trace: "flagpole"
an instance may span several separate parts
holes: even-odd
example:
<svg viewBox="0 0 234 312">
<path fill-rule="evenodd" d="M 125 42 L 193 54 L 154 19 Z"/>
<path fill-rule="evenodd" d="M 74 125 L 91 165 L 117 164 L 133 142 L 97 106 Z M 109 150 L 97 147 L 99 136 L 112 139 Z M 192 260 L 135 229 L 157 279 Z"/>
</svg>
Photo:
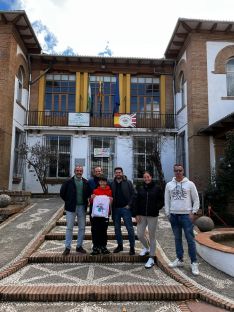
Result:
<svg viewBox="0 0 234 312">
<path fill-rule="evenodd" d="M 99 110 L 100 118 L 102 115 L 102 91 L 103 93 L 102 86 L 102 81 L 99 81 L 99 106 L 100 104 Z"/>
</svg>

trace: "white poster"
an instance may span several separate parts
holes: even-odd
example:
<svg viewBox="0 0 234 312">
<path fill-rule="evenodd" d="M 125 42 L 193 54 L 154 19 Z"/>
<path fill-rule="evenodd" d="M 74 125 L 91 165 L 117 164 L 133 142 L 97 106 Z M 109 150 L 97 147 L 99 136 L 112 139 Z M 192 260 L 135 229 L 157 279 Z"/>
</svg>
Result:
<svg viewBox="0 0 234 312">
<path fill-rule="evenodd" d="M 88 113 L 69 113 L 68 125 L 71 126 L 76 126 L 80 127 L 85 126 L 89 126 L 90 124 L 90 114 Z"/>
<path fill-rule="evenodd" d="M 94 157 L 110 157 L 110 148 L 94 148 Z"/>
</svg>

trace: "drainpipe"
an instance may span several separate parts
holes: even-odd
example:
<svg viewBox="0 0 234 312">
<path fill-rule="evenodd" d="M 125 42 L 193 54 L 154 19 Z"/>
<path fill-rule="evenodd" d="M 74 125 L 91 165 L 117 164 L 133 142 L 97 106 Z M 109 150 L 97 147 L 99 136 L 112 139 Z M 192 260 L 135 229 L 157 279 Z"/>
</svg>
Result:
<svg viewBox="0 0 234 312">
<path fill-rule="evenodd" d="M 176 94 L 175 79 L 176 67 L 177 63 L 178 62 L 174 61 L 174 65 L 173 78 L 173 91 L 174 97 L 173 95 L 174 103 L 174 111 L 175 121 L 174 119 L 175 123 L 175 127 L 177 127 L 176 111 Z M 177 135 L 174 137 L 176 138 L 175 143 L 175 147 L 174 156 L 175 154 L 177 158 L 176 152 L 177 148 L 176 150 L 177 142 Z"/>
<path fill-rule="evenodd" d="M 28 68 L 29 74 L 28 91 L 27 105 L 26 112 L 26 119 L 25 121 L 27 126 L 28 124 L 28 119 L 29 113 L 28 115 L 30 102 L 30 97 L 31 87 L 30 89 L 31 83 L 30 85 L 31 79 L 31 61 L 30 56 L 29 54 L 27 58 L 28 60 Z M 22 190 L 25 190 L 26 188 L 26 181 L 25 183 L 26 177 L 26 162 L 25 160 L 24 168 L 23 179 L 22 186 Z M 27 145 L 28 139 L 28 131 L 25 131 L 25 141 Z"/>
</svg>

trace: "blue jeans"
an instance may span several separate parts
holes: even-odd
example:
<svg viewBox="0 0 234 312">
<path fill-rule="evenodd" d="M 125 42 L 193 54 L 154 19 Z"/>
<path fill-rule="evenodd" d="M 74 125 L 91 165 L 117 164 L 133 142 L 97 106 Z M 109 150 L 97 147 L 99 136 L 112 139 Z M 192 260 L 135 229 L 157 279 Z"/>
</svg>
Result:
<svg viewBox="0 0 234 312">
<path fill-rule="evenodd" d="M 115 235 L 118 245 L 123 245 L 123 241 L 121 229 L 121 218 L 123 218 L 124 222 L 124 224 L 128 232 L 128 237 L 130 245 L 130 247 L 134 248 L 135 246 L 135 235 L 132 220 L 132 215 L 130 209 L 124 208 L 115 208 L 114 210 L 113 217 L 115 229 Z"/>
<path fill-rule="evenodd" d="M 191 220 L 190 219 L 188 214 L 170 214 L 170 220 L 172 229 L 174 234 L 176 251 L 177 258 L 182 260 L 184 252 L 183 248 L 182 239 L 182 228 L 184 231 L 185 237 L 187 241 L 188 246 L 188 250 L 189 256 L 191 260 L 191 263 L 196 262 L 197 262 L 196 251 L 196 247 L 194 237 L 193 228 L 193 224 Z"/>
<path fill-rule="evenodd" d="M 76 207 L 76 211 L 74 212 L 66 211 L 66 221 L 67 225 L 66 230 L 65 247 L 71 249 L 71 245 L 73 236 L 73 229 L 75 221 L 76 216 L 77 216 L 78 228 L 77 247 L 81 247 L 82 246 L 85 233 L 86 215 L 86 210 L 84 205 L 77 205 Z"/>
</svg>

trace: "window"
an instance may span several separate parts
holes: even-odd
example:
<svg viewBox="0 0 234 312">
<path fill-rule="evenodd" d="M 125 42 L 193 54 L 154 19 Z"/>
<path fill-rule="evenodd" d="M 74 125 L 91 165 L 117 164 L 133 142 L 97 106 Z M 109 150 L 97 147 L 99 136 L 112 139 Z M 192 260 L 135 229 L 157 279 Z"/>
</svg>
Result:
<svg viewBox="0 0 234 312">
<path fill-rule="evenodd" d="M 153 163 L 154 151 L 157 150 L 160 152 L 160 139 L 157 137 L 153 138 L 151 137 L 143 138 L 145 137 L 136 138 L 138 137 L 134 138 L 134 180 L 142 180 L 143 174 L 145 170 L 150 171 L 153 175 L 155 179 L 156 177 L 156 169 L 154 164 Z"/>
<path fill-rule="evenodd" d="M 14 156 L 13 178 L 21 178 L 23 174 L 23 160 L 21 156 L 20 158 L 19 151 L 19 146 L 25 142 L 25 135 L 23 132 L 16 128 L 15 133 L 15 141 Z"/>
<path fill-rule="evenodd" d="M 23 84 L 24 72 L 22 67 L 21 65 L 18 71 L 17 77 L 18 81 L 17 92 L 17 97 L 16 99 L 18 103 L 22 103 L 22 96 Z"/>
<path fill-rule="evenodd" d="M 56 74 L 50 74 L 46 76 L 45 99 L 45 110 L 48 111 L 71 112 L 75 112 L 75 105 L 76 83 L 76 75 Z"/>
<path fill-rule="evenodd" d="M 227 96 L 234 96 L 234 59 L 232 59 L 228 61 L 226 66 L 227 82 Z"/>
<path fill-rule="evenodd" d="M 185 143 L 185 132 L 183 132 L 179 134 L 177 138 L 177 142 L 176 151 L 177 149 L 176 158 L 176 162 L 183 165 L 185 171 L 186 165 L 186 160 Z"/>
<path fill-rule="evenodd" d="M 91 94 L 93 101 L 93 106 L 92 111 L 94 114 L 97 113 L 113 113 L 114 104 L 116 88 L 116 77 L 114 76 L 90 76 L 90 80 Z"/>
<path fill-rule="evenodd" d="M 47 136 L 45 137 L 46 143 L 46 145 L 50 147 L 51 150 L 55 152 L 57 156 L 55 160 L 51 161 L 51 162 L 48 173 L 48 177 L 55 178 L 62 178 L 69 177 L 70 175 L 70 168 L 71 146 L 71 138 L 68 136 Z"/>
<path fill-rule="evenodd" d="M 91 158 L 90 166 L 92 170 L 95 166 L 101 166 L 103 169 L 103 173 L 110 179 L 114 178 L 113 177 L 114 165 L 115 145 L 115 141 L 113 137 L 91 137 L 91 145 L 90 143 L 91 148 L 90 152 Z"/>
<path fill-rule="evenodd" d="M 181 103 L 181 107 L 182 109 L 185 105 L 185 82 L 184 75 L 182 72 L 180 82 L 180 93 Z"/>
<path fill-rule="evenodd" d="M 131 80 L 131 112 L 159 112 L 160 96 L 160 89 L 159 78 L 141 77 L 132 77 Z"/>
</svg>

